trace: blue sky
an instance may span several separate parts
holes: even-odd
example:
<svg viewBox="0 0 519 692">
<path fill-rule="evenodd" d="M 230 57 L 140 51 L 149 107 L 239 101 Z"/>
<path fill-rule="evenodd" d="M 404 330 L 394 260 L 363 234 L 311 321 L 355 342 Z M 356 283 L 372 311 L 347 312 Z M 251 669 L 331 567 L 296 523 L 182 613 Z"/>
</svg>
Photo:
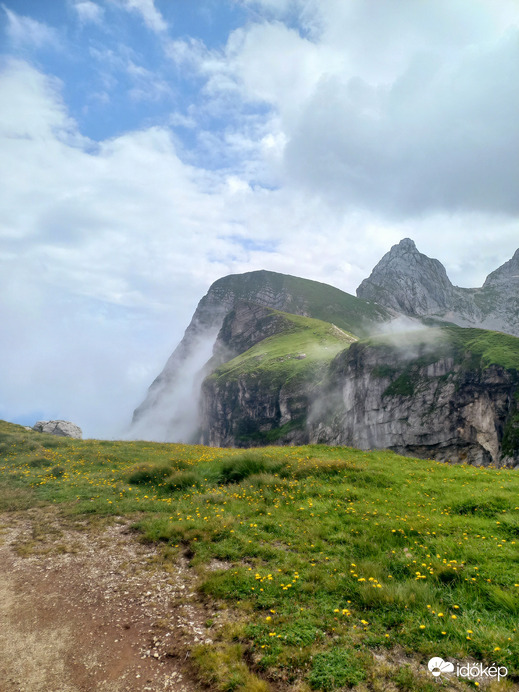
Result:
<svg viewBox="0 0 519 692">
<path fill-rule="evenodd" d="M 454 284 L 480 286 L 487 274 L 512 256 L 519 243 L 519 157 L 519 7 L 514 0 L 238 0 L 4 0 L 0 4 L 0 238 L 0 318 L 4 327 L 0 417 L 28 422 L 39 417 L 73 419 L 90 435 L 118 436 L 183 332 L 197 303 L 212 282 L 223 275 L 263 268 L 325 281 L 352 293 L 382 255 L 403 237 L 412 237 L 421 251 L 443 261 Z"/>
</svg>

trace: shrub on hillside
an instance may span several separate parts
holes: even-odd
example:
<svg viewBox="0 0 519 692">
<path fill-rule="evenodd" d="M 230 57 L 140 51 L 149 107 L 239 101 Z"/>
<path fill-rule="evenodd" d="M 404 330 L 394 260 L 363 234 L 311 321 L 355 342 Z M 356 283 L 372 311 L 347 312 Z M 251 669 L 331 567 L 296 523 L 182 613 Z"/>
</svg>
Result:
<svg viewBox="0 0 519 692">
<path fill-rule="evenodd" d="M 51 465 L 51 460 L 46 458 L 47 457 L 38 457 L 33 459 L 32 459 L 28 462 L 28 466 L 31 467 L 36 468 L 43 467 Z"/>
<path fill-rule="evenodd" d="M 180 471 L 173 474 L 168 481 L 166 488 L 171 491 L 179 490 L 198 485 L 200 481 L 198 474 L 193 471 Z"/>
<path fill-rule="evenodd" d="M 265 473 L 275 473 L 281 470 L 284 465 L 284 463 L 253 452 L 249 452 L 233 457 L 225 461 L 222 465 L 220 473 L 220 480 L 223 484 L 234 483 L 238 483 L 250 476 Z"/>
<path fill-rule="evenodd" d="M 171 475 L 172 471 L 171 467 L 167 466 L 141 465 L 134 468 L 131 473 L 128 479 L 129 483 L 137 485 L 138 484 L 161 483 Z"/>
</svg>

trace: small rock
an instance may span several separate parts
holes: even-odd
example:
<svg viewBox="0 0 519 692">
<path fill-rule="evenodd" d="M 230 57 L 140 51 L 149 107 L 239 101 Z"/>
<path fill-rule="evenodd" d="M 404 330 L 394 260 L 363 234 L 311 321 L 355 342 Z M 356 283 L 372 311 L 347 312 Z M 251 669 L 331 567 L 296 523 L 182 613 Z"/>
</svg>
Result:
<svg viewBox="0 0 519 692">
<path fill-rule="evenodd" d="M 41 432 L 64 437 L 68 437 L 78 439 L 82 439 L 82 430 L 75 424 L 68 421 L 60 420 L 54 420 L 50 421 L 40 421 L 36 422 L 32 429 L 37 432 Z"/>
</svg>

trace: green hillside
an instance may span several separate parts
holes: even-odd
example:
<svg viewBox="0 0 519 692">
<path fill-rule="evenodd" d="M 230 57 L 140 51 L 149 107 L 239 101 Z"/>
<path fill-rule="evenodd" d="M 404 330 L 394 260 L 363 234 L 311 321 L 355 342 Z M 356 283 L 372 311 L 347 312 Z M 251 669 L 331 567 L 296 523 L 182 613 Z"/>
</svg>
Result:
<svg viewBox="0 0 519 692">
<path fill-rule="evenodd" d="M 271 312 L 284 316 L 287 326 L 285 331 L 263 340 L 248 350 L 216 369 L 208 378 L 215 380 L 232 380 L 239 376 L 253 374 L 264 381 L 287 382 L 297 376 L 309 377 L 331 361 L 336 355 L 358 339 L 351 334 L 347 333 L 324 321 L 273 311 Z M 455 363 L 463 362 L 466 368 L 483 369 L 496 365 L 519 373 L 519 338 L 503 333 L 474 328 L 464 328 L 448 324 L 435 325 L 400 333 L 368 337 L 357 342 L 359 348 L 383 348 L 402 353 L 402 367 L 408 369 L 429 364 L 445 357 L 452 357 Z"/>
<path fill-rule="evenodd" d="M 283 316 L 287 328 L 279 333 L 265 339 L 215 370 L 208 378 L 216 380 L 231 380 L 245 374 L 252 374 L 261 379 L 278 385 L 299 377 L 309 378 L 330 361 L 338 352 L 348 347 L 356 338 L 331 324 L 320 320 L 308 318 L 272 310 L 273 313 Z"/>
<path fill-rule="evenodd" d="M 172 444 L 63 439 L 27 431 L 20 426 L 0 422 L 0 509 L 11 513 L 49 502 L 68 515 L 133 517 L 143 539 L 163 545 L 165 565 L 186 554 L 198 579 L 198 597 L 217 613 L 205 625 L 214 644 L 195 646 L 191 654 L 201 685 L 217 691 L 318 690 L 437 690 L 438 685 L 426 668 L 432 655 L 459 662 L 471 660 L 508 667 L 507 686 L 492 689 L 512 689 L 519 681 L 519 639 L 517 628 L 519 609 L 519 474 L 512 470 L 449 465 L 398 456 L 389 452 L 362 452 L 342 446 L 270 447 L 252 451 Z M 453 679 L 441 689 L 462 690 L 474 687 Z"/>
<path fill-rule="evenodd" d="M 361 336 L 367 335 L 372 329 L 373 325 L 390 319 L 390 313 L 383 307 L 360 299 L 329 285 L 307 279 L 264 270 L 238 275 L 227 276 L 215 282 L 212 287 L 215 294 L 224 293 L 231 287 L 237 300 L 253 301 L 256 294 L 269 293 L 278 296 L 287 296 L 287 301 L 282 309 L 286 312 L 304 315 L 332 323 L 346 331 Z"/>
<path fill-rule="evenodd" d="M 509 370 L 519 371 L 519 338 L 505 333 L 476 328 L 465 328 L 450 324 L 438 323 L 431 320 L 424 320 L 425 325 L 424 329 L 418 329 L 391 335 L 381 335 L 364 340 L 365 344 L 374 347 L 386 347 L 408 349 L 424 344 L 428 345 L 428 358 L 430 362 L 441 357 L 451 355 L 457 363 L 470 356 L 470 365 L 475 368 L 486 368 L 492 365 L 497 365 Z"/>
</svg>

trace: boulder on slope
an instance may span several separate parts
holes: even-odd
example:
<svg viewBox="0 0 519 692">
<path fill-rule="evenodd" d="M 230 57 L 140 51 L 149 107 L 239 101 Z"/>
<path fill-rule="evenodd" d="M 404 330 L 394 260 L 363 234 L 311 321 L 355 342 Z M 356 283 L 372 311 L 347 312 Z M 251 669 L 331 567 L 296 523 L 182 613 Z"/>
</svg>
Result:
<svg viewBox="0 0 519 692">
<path fill-rule="evenodd" d="M 50 421 L 39 421 L 34 425 L 32 429 L 38 432 L 42 432 L 58 436 L 67 437 L 78 439 L 82 439 L 82 432 L 81 428 L 72 422 L 61 420 L 54 420 Z"/>
</svg>

